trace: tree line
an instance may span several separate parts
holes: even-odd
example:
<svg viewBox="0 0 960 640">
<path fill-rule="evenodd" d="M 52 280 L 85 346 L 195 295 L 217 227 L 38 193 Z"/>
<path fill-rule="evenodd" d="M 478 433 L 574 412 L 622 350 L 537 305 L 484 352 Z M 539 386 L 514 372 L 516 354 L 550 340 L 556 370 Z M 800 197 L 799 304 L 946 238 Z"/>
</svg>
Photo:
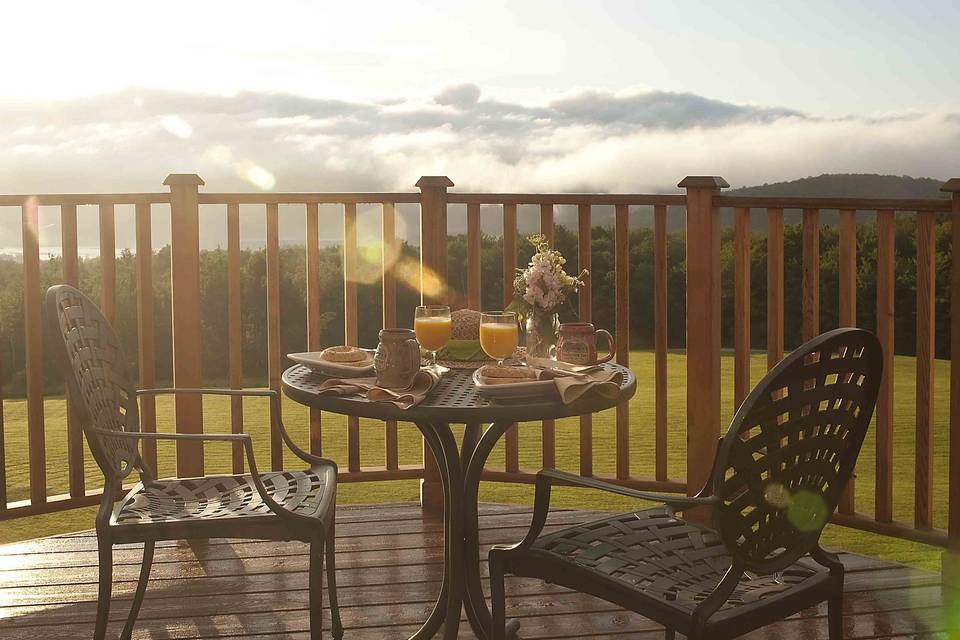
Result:
<svg viewBox="0 0 960 640">
<path fill-rule="evenodd" d="M 213 382 L 227 379 L 227 251 L 221 248 L 201 251 L 201 323 L 204 378 Z M 245 248 L 240 255 L 243 367 L 246 384 L 264 384 L 267 369 L 266 292 L 266 250 Z M 21 262 L 9 256 L 0 258 L 0 378 L 6 398 L 24 395 L 23 271 Z M 914 354 L 916 338 L 916 225 L 914 216 L 898 216 L 895 223 L 895 347 L 898 354 Z M 652 348 L 654 333 L 653 297 L 654 293 L 653 230 L 645 228 L 630 231 L 630 348 Z M 306 260 L 303 246 L 285 246 L 280 248 L 280 328 L 282 353 L 306 349 Z M 615 329 L 615 268 L 613 227 L 593 227 L 590 284 L 593 296 L 593 323 L 602 328 Z M 340 246 L 321 247 L 318 272 L 323 345 L 343 342 L 343 264 Z M 172 376 L 170 281 L 170 250 L 168 245 L 153 253 L 153 263 L 157 380 L 165 385 Z M 381 257 L 379 247 L 362 247 L 358 269 L 359 335 L 362 346 L 375 346 L 382 316 L 381 283 Z M 785 343 L 788 348 L 800 344 L 802 295 L 802 235 L 800 225 L 784 225 L 784 271 Z M 672 349 L 685 346 L 685 235 L 682 229 L 667 233 L 668 343 Z M 137 328 L 135 255 L 126 250 L 116 258 L 116 326 L 130 361 L 130 370 L 136 372 Z M 876 327 L 876 228 L 872 221 L 857 225 L 857 320 L 860 327 Z M 839 271 L 838 233 L 836 227 L 823 225 L 820 231 L 820 330 L 838 327 Z M 936 356 L 949 357 L 949 275 L 951 256 L 949 221 L 940 219 L 936 232 Z M 766 235 L 755 232 L 751 238 L 751 341 L 754 348 L 766 347 Z M 484 234 L 481 241 L 482 308 L 497 309 L 503 307 L 502 239 Z M 417 247 L 403 242 L 398 255 L 397 325 L 412 326 L 413 310 L 418 302 Z M 733 230 L 725 229 L 721 241 L 723 346 L 733 346 Z M 467 246 L 464 234 L 448 238 L 448 281 L 452 306 L 464 306 L 467 287 Z M 80 288 L 95 299 L 100 299 L 100 259 L 86 258 L 80 261 Z M 568 272 L 577 272 L 577 234 L 560 225 L 555 229 L 555 245 L 568 259 Z M 44 349 L 46 389 L 58 394 L 63 385 L 50 348 Z M 41 262 L 42 287 L 62 281 L 62 259 L 55 256 Z M 523 238 L 518 238 L 518 265 L 525 265 L 534 250 Z M 576 299 L 561 314 L 561 320 L 575 319 Z"/>
</svg>

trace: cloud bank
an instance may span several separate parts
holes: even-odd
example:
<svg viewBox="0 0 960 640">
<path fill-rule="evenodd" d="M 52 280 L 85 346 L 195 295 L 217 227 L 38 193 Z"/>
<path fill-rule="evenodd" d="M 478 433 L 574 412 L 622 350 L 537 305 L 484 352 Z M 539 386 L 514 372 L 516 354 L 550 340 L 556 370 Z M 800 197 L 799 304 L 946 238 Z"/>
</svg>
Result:
<svg viewBox="0 0 960 640">
<path fill-rule="evenodd" d="M 787 108 L 732 104 L 692 94 L 655 91 L 614 92 L 590 90 L 557 97 L 536 106 L 486 99 L 478 85 L 463 84 L 444 88 L 426 101 L 400 98 L 371 103 L 309 98 L 291 94 L 246 92 L 230 96 L 138 89 L 61 102 L 0 102 L 0 192 L 161 190 L 160 181 L 170 172 L 199 172 L 211 190 L 409 190 L 421 174 L 448 174 L 461 190 L 534 191 L 662 191 L 671 189 L 687 174 L 720 174 L 735 186 L 783 180 L 829 172 L 875 172 L 945 178 L 960 174 L 960 114 L 944 112 L 898 114 L 827 119 Z"/>
</svg>

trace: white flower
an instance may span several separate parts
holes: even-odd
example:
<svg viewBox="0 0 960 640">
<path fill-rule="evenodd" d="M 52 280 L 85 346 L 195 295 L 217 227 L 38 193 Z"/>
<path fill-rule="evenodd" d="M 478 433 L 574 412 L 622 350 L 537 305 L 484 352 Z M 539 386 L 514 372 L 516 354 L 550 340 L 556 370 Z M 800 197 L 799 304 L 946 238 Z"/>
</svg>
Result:
<svg viewBox="0 0 960 640">
<path fill-rule="evenodd" d="M 549 248 L 543 236 L 531 236 L 529 240 L 537 250 L 526 269 L 519 271 L 514 286 L 515 294 L 529 306 L 549 311 L 555 309 L 565 302 L 567 295 L 571 292 L 576 292 L 583 284 L 582 279 L 588 274 L 585 270 L 575 277 L 566 273 L 563 266 L 567 263 L 563 256 L 557 251 Z"/>
</svg>

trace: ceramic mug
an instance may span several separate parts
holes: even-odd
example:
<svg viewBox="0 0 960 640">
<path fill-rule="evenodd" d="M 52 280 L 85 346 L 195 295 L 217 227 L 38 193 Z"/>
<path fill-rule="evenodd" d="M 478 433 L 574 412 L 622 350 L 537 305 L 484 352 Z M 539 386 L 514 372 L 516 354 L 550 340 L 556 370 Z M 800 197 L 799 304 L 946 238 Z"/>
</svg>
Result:
<svg viewBox="0 0 960 640">
<path fill-rule="evenodd" d="M 408 388 L 411 384 L 420 367 L 420 348 L 412 329 L 392 328 L 380 330 L 379 335 L 379 342 L 375 356 L 376 379 L 378 386 L 393 389 L 401 389 Z"/>
<path fill-rule="evenodd" d="M 615 356 L 616 346 L 613 336 L 605 330 L 596 328 L 591 323 L 583 322 L 573 322 L 560 324 L 558 342 L 556 348 L 557 359 L 563 362 L 576 365 L 594 365 L 610 361 Z M 598 360 L 597 341 L 597 336 L 604 336 L 607 341 L 609 351 L 603 358 Z"/>
</svg>

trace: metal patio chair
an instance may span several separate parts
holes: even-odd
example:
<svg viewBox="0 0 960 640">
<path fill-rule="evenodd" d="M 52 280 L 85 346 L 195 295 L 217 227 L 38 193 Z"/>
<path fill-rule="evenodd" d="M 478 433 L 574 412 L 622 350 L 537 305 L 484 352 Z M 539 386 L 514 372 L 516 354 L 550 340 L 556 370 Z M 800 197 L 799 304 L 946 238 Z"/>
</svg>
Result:
<svg viewBox="0 0 960 640">
<path fill-rule="evenodd" d="M 134 599 L 120 638 L 129 639 L 145 592 L 157 540 L 221 537 L 303 541 L 309 543 L 309 598 L 311 638 L 321 638 L 323 565 L 325 555 L 334 638 L 341 639 L 343 632 L 337 604 L 334 555 L 335 524 L 336 464 L 308 453 L 295 446 L 279 418 L 279 394 L 270 390 L 183 389 L 165 388 L 135 390 L 128 371 L 127 362 L 114 329 L 91 300 L 70 285 L 51 286 L 46 295 L 47 322 L 62 363 L 71 397 L 93 456 L 104 475 L 103 495 L 96 521 L 99 556 L 99 594 L 94 639 L 105 638 L 112 588 L 112 547 L 116 544 L 140 542 L 144 544 L 142 565 Z M 141 433 L 137 398 L 143 395 L 205 394 L 269 398 L 275 427 L 290 450 L 310 467 L 303 471 L 258 472 L 249 434 L 211 434 Z M 249 468 L 248 474 L 159 479 L 141 456 L 138 444 L 144 440 L 242 442 Z M 141 481 L 124 494 L 120 483 L 136 468 Z"/>
<path fill-rule="evenodd" d="M 656 495 L 552 470 L 538 473 L 532 527 L 517 545 L 494 547 L 489 553 L 494 639 L 516 631 L 515 621 L 505 625 L 504 574 L 538 578 L 604 599 L 665 625 L 668 640 L 678 632 L 693 640 L 732 638 L 826 601 L 830 640 L 842 639 L 843 563 L 819 546 L 820 533 L 835 509 L 852 472 L 873 413 L 882 373 L 882 347 L 871 333 L 857 329 L 837 329 L 805 343 L 773 368 L 746 398 L 719 444 L 709 481 L 695 497 Z M 610 517 L 541 536 L 554 483 L 599 489 L 665 505 Z M 712 508 L 713 529 L 683 519 L 675 513 L 693 507 Z"/>
</svg>

